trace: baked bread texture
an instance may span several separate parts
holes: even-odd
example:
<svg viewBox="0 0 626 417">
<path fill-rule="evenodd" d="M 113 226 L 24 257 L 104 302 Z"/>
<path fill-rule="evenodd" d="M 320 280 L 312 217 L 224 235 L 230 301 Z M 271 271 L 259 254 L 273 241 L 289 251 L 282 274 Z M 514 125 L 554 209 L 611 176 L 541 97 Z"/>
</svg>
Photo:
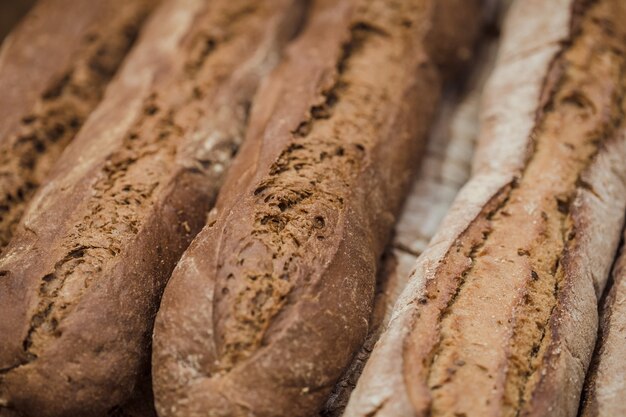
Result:
<svg viewBox="0 0 626 417">
<path fill-rule="evenodd" d="M 314 0 L 311 16 L 299 37 L 288 47 L 286 57 L 260 91 L 252 111 L 250 128 L 244 145 L 233 166 L 206 228 L 199 234 L 180 261 L 166 289 L 155 323 L 152 369 L 157 410 L 161 416 L 308 416 L 320 411 L 333 386 L 367 336 L 376 283 L 376 269 L 416 167 L 441 94 L 442 74 L 457 68 L 460 61 L 467 60 L 480 27 L 481 1 Z"/>
<path fill-rule="evenodd" d="M 321 414 L 325 417 L 340 417 L 346 405 L 373 347 L 390 318 L 395 304 L 406 284 L 419 255 L 425 250 L 459 191 L 469 178 L 474 150 L 479 131 L 480 100 L 485 83 L 494 66 L 499 40 L 498 32 L 506 7 L 496 7 L 488 15 L 478 49 L 471 64 L 471 68 L 461 81 L 448 87 L 444 94 L 437 118 L 428 140 L 425 153 L 416 178 L 407 197 L 395 227 L 392 241 L 386 249 L 379 272 L 373 311 L 366 340 L 333 390 Z"/>
<path fill-rule="evenodd" d="M 626 337 L 626 251 L 622 245 L 621 253 L 615 264 L 610 285 L 607 287 L 601 310 L 599 335 L 591 365 L 587 375 L 579 417 L 605 417 L 626 415 L 626 345 L 624 341 Z"/>
<path fill-rule="evenodd" d="M 223 176 L 246 131 L 248 110 L 260 80 L 278 60 L 282 45 L 292 37 L 304 10 L 304 2 L 297 0 L 258 2 L 246 0 L 166 0 L 151 16 L 137 43 L 103 100 L 57 163 L 48 179 L 32 200 L 0 262 L 0 407 L 31 417 L 62 416 L 102 416 L 115 413 L 135 389 L 148 365 L 153 320 L 163 288 L 183 250 L 205 223 Z"/>
<path fill-rule="evenodd" d="M 517 0 L 512 6 L 506 24 L 496 69 L 486 88 L 478 151 L 474 163 L 474 175 L 460 193 L 436 236 L 416 264 L 416 269 L 395 308 L 389 324 L 374 349 L 344 414 L 348 417 L 417 416 L 576 416 L 586 369 L 594 347 L 597 324 L 597 300 L 602 293 L 613 260 L 626 207 L 626 142 L 624 125 L 626 57 L 624 51 L 626 3 L 617 0 L 579 1 Z"/>
<path fill-rule="evenodd" d="M 62 152 L 103 97 L 106 87 L 129 51 L 145 18 L 158 2 L 154 0 L 93 0 L 40 0 L 3 43 L 0 52 L 0 147 L 0 252 L 7 245 L 20 218 L 38 186 L 43 182 Z"/>
</svg>

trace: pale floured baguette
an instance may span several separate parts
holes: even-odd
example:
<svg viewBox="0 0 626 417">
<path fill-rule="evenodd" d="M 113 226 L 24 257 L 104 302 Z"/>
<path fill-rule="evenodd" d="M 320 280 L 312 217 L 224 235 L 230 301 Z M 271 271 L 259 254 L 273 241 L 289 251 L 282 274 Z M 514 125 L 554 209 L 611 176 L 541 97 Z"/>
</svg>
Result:
<svg viewBox="0 0 626 417">
<path fill-rule="evenodd" d="M 460 193 L 436 236 L 416 264 L 416 268 L 367 364 L 344 414 L 349 417 L 416 416 L 576 416 L 584 376 L 594 345 L 597 322 L 597 299 L 605 284 L 618 241 L 626 202 L 626 141 L 623 123 L 625 78 L 624 31 L 626 4 L 620 0 L 578 1 L 517 0 L 509 12 L 496 68 L 486 88 L 479 150 L 475 162 L 475 174 Z"/>
</svg>

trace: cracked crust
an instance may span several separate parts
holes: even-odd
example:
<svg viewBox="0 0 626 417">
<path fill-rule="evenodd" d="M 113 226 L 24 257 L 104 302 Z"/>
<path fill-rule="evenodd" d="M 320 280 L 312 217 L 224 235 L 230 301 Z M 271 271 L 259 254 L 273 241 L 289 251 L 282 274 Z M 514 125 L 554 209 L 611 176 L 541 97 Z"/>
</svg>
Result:
<svg viewBox="0 0 626 417">
<path fill-rule="evenodd" d="M 603 300 L 600 319 L 600 329 L 593 360 L 587 375 L 579 417 L 606 417 L 626 415 L 626 403 L 624 399 L 626 392 L 626 348 L 624 341 L 626 333 L 626 251 L 622 244 L 621 253 L 614 266 L 612 280 L 606 290 L 606 295 Z"/>
<path fill-rule="evenodd" d="M 626 204 L 626 173 L 622 161 L 626 156 L 623 120 L 626 58 L 624 52 L 624 33 L 618 28 L 626 13 L 623 2 L 608 0 L 592 2 L 544 1 L 516 1 L 508 19 L 498 64 L 486 92 L 481 141 L 470 183 L 462 190 L 438 234 L 417 264 L 416 269 L 349 402 L 346 416 L 574 416 L 595 337 L 597 299 L 606 282 Z M 536 33 L 546 33 L 546 39 L 539 39 Z"/>
<path fill-rule="evenodd" d="M 153 319 L 163 287 L 180 255 L 204 224 L 224 175 L 247 128 L 248 109 L 260 80 L 277 61 L 282 47 L 299 24 L 304 7 L 300 0 L 283 0 L 260 4 L 244 0 L 168 0 L 154 13 L 129 58 L 107 92 L 106 97 L 56 165 L 50 177 L 34 197 L 0 263 L 0 335 L 0 405 L 28 416 L 97 416 L 115 412 L 137 386 L 146 367 Z"/>
<path fill-rule="evenodd" d="M 7 245 L 26 207 L 39 185 L 43 182 L 55 162 L 103 97 L 105 89 L 131 47 L 146 16 L 159 1 L 155 0 L 124 1 L 120 0 L 87 2 L 72 0 L 45 0 L 38 3 L 2 46 L 0 53 L 0 88 L 3 92 L 0 102 L 0 118 L 3 122 L 0 128 L 0 251 Z"/>
<path fill-rule="evenodd" d="M 289 47 L 287 57 L 258 95 L 247 140 L 230 174 L 209 223 L 182 258 L 166 290 L 155 326 L 153 361 L 154 384 L 158 411 L 163 416 L 237 415 L 310 415 L 321 407 L 330 390 L 366 336 L 374 293 L 376 264 L 383 251 L 439 98 L 441 78 L 437 64 L 449 69 L 450 63 L 466 57 L 479 23 L 478 2 L 463 2 L 464 15 L 450 13 L 460 9 L 457 2 L 374 0 L 319 0 L 301 36 Z M 473 33 L 460 42 L 458 30 L 445 18 L 456 19 Z M 430 49 L 448 54 L 428 55 Z"/>
</svg>

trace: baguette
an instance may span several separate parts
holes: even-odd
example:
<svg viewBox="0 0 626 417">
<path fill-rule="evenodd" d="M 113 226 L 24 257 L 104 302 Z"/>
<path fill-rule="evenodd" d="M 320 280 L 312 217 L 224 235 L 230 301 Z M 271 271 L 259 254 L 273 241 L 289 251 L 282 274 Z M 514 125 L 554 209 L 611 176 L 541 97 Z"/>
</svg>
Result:
<svg viewBox="0 0 626 417">
<path fill-rule="evenodd" d="M 602 292 L 618 241 L 626 203 L 626 139 L 624 135 L 624 24 L 626 4 L 620 0 L 576 1 L 517 0 L 509 13 L 496 69 L 486 88 L 479 146 L 474 163 L 474 176 L 461 192 L 438 233 L 416 264 L 416 269 L 395 308 L 390 323 L 376 345 L 346 409 L 346 417 L 419 416 L 576 416 L 584 376 L 594 345 L 597 323 L 597 298 Z"/>
<path fill-rule="evenodd" d="M 396 226 L 393 239 L 387 249 L 382 262 L 368 335 L 365 342 L 340 380 L 335 386 L 322 412 L 324 417 L 337 417 L 341 416 L 372 349 L 390 318 L 394 305 L 407 282 L 418 256 L 427 246 L 447 212 L 459 190 L 469 178 L 474 146 L 478 136 L 480 99 L 486 80 L 494 65 L 498 44 L 499 16 L 503 15 L 503 10 L 491 13 L 484 31 L 481 44 L 468 79 L 456 86 L 445 94 L 439 111 L 439 115 L 426 146 L 426 151 L 416 179 L 408 195 Z"/>
<path fill-rule="evenodd" d="M 41 0 L 3 43 L 0 53 L 0 145 L 0 253 L 7 244 L 28 202 L 63 150 L 74 137 L 85 120 L 101 100 L 106 87 L 128 52 L 146 15 L 156 5 L 157 0 L 128 1 L 124 0 Z"/>
<path fill-rule="evenodd" d="M 611 281 L 602 304 L 599 336 L 591 366 L 587 375 L 579 417 L 609 417 L 626 415 L 626 347 L 624 343 L 626 335 L 626 248 L 622 246 L 621 253 L 614 267 Z"/>
<path fill-rule="evenodd" d="M 480 1 L 318 0 L 303 34 L 287 49 L 287 57 L 262 88 L 253 110 L 247 139 L 229 174 L 209 222 L 181 259 L 166 289 L 155 323 L 153 358 L 153 381 L 159 416 L 309 416 L 319 411 L 333 386 L 367 334 L 374 293 L 376 268 L 411 178 L 441 92 L 441 72 L 451 70 L 462 57 L 466 59 L 480 26 Z"/>
<path fill-rule="evenodd" d="M 205 222 L 223 176 L 242 138 L 247 124 L 247 111 L 261 77 L 277 62 L 280 50 L 299 24 L 305 4 L 299 0 L 256 2 L 248 0 L 167 0 L 156 10 L 123 68 L 107 92 L 107 96 L 60 159 L 50 177 L 32 201 L 0 263 L 0 405 L 28 416 L 99 416 L 114 412 L 130 395 L 147 369 L 153 320 L 163 287 L 180 255 Z"/>
</svg>

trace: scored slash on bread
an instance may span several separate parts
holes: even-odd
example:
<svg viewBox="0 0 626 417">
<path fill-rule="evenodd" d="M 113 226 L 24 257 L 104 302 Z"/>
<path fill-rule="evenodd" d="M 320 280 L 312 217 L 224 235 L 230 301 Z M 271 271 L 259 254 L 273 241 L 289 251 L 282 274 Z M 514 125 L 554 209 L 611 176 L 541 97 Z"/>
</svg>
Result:
<svg viewBox="0 0 626 417">
<path fill-rule="evenodd" d="M 78 0 L 41 0 L 4 42 L 0 51 L 0 137 L 0 253 L 8 243 L 28 203 L 38 187 L 45 179 L 62 152 L 103 97 L 105 89 L 131 47 L 146 16 L 156 4 L 157 0 L 97 0 L 90 2 Z"/>
<path fill-rule="evenodd" d="M 472 179 L 459 195 L 438 234 L 417 263 L 416 270 L 394 310 L 390 323 L 376 346 L 346 409 L 346 417 L 419 416 L 575 416 L 586 370 L 592 353 L 597 325 L 597 300 L 603 290 L 618 242 L 626 204 L 626 142 L 624 121 L 626 77 L 625 31 L 626 3 L 617 0 L 573 1 L 521 0 L 514 2 L 506 23 L 499 59 L 486 91 L 481 137 Z"/>
<path fill-rule="evenodd" d="M 290 45 L 285 59 L 261 89 L 254 105 L 247 139 L 232 168 L 208 224 L 184 254 L 166 288 L 155 325 L 152 370 L 157 409 L 162 417 L 218 415 L 296 416 L 316 413 L 366 335 L 374 296 L 376 264 L 383 251 L 421 151 L 441 92 L 442 72 L 449 72 L 468 57 L 480 26 L 480 1 L 317 0 L 303 33 Z"/>
<path fill-rule="evenodd" d="M 299 26 L 305 3 L 298 0 L 276 0 L 261 3 L 247 0 L 166 0 L 152 15 L 123 68 L 108 89 L 105 98 L 55 166 L 51 175 L 33 198 L 0 262 L 0 404 L 27 416 L 100 416 L 118 412 L 118 406 L 126 401 L 147 370 L 153 320 L 163 287 L 180 255 L 205 222 L 224 175 L 245 133 L 249 107 L 261 79 L 279 59 L 281 48 Z"/>
</svg>

